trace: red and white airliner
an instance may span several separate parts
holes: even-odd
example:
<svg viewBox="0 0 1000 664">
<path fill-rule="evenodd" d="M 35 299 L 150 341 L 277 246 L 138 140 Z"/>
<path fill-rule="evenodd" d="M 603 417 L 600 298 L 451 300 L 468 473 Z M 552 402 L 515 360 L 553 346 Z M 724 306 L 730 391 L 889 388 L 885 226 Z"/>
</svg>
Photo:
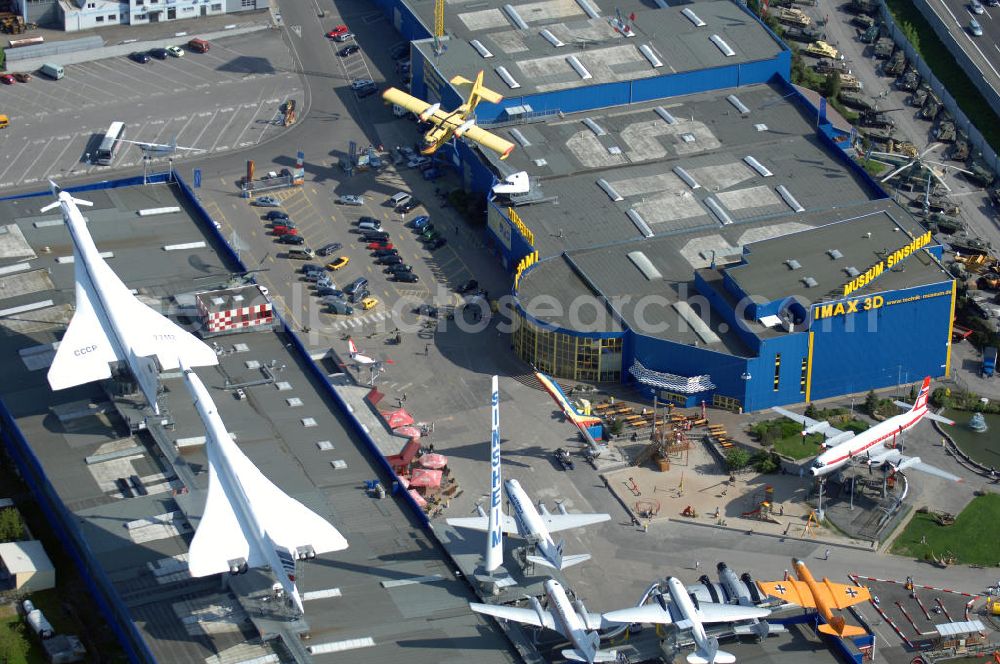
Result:
<svg viewBox="0 0 1000 664">
<path fill-rule="evenodd" d="M 946 471 L 922 462 L 920 458 L 904 456 L 901 451 L 902 434 L 925 418 L 953 425 L 955 422 L 928 411 L 928 399 L 931 379 L 928 375 L 924 380 L 914 405 L 896 401 L 896 405 L 909 410 L 886 420 L 859 434 L 841 431 L 831 426 L 828 422 L 814 420 L 779 407 L 772 408 L 780 414 L 804 425 L 803 435 L 821 432 L 827 439 L 823 444 L 827 449 L 817 457 L 809 469 L 813 476 L 821 476 L 832 472 L 856 459 L 869 465 L 890 464 L 896 472 L 909 468 L 961 483 L 961 478 Z"/>
<path fill-rule="evenodd" d="M 353 338 L 349 338 L 348 341 L 349 351 L 349 355 L 352 360 L 361 364 L 373 364 L 377 362 L 377 360 L 360 352 L 357 346 L 353 340 Z"/>
</svg>

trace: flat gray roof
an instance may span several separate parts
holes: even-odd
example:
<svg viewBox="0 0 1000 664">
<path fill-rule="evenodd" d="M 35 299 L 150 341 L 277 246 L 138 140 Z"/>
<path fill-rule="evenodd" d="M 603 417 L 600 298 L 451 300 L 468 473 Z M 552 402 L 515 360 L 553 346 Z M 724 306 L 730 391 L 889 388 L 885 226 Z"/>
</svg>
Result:
<svg viewBox="0 0 1000 664">
<path fill-rule="evenodd" d="M 204 505 L 208 476 L 204 449 L 196 443 L 205 432 L 179 376 L 165 376 L 161 405 L 176 424 L 165 433 L 169 458 L 165 458 L 150 432 L 133 437 L 98 383 L 52 393 L 44 376 L 52 343 L 61 336 L 73 302 L 73 266 L 55 260 L 71 253 L 69 237 L 59 217 L 36 212 L 49 198 L 0 201 L 0 227 L 11 223 L 26 239 L 0 242 L 0 269 L 16 264 L 26 249 L 37 253 L 30 264 L 50 271 L 50 284 L 28 275 L 17 295 L 2 300 L 0 351 L 5 370 L 0 395 L 34 450 L 55 491 L 78 521 L 87 546 L 104 570 L 154 656 L 162 662 L 201 664 L 216 654 L 240 662 L 272 652 L 270 646 L 255 645 L 260 635 L 248 621 L 257 592 L 271 588 L 267 576 L 256 573 L 227 578 L 228 590 L 217 577 L 191 580 L 186 573 L 186 550 Z M 298 581 L 303 593 L 337 589 L 339 596 L 305 602 L 312 645 L 371 638 L 363 657 L 380 661 L 438 662 L 448 658 L 486 662 L 514 662 L 505 639 L 466 607 L 473 596 L 464 581 L 455 578 L 441 548 L 399 500 L 372 500 L 361 488 L 364 481 L 378 477 L 372 458 L 335 407 L 288 348 L 289 340 L 279 331 L 256 331 L 224 337 L 220 366 L 198 369 L 239 446 L 272 481 L 338 526 L 351 547 L 300 565 Z M 136 209 L 184 205 L 175 190 L 163 184 L 76 194 L 96 204 L 86 211 L 98 249 L 115 254 L 108 262 L 124 281 L 151 301 L 166 302 L 174 294 L 223 287 L 231 274 L 229 267 L 186 212 L 140 219 Z M 263 371 L 253 363 L 273 366 L 278 382 L 246 387 L 247 400 L 236 400 L 224 382 L 243 383 L 261 380 Z M 137 474 L 149 492 L 147 496 L 123 497 L 114 481 Z M 160 247 L 202 241 L 207 246 L 167 252 Z M 50 299 L 52 304 L 19 315 L 9 309 L 43 304 Z M 173 496 L 189 476 L 187 494 Z M 130 401 L 120 401 L 128 415 Z"/>
<path fill-rule="evenodd" d="M 844 295 L 844 285 L 878 264 L 895 252 L 929 233 L 899 207 L 874 211 L 818 228 L 754 243 L 748 246 L 747 264 L 728 269 L 729 275 L 745 292 L 771 301 L 794 296 L 806 298 L 814 302 L 826 299 L 841 299 Z M 881 270 L 875 280 L 853 291 L 858 294 L 903 289 L 950 279 L 938 263 L 923 251 L 917 251 L 904 260 L 893 260 L 894 266 Z M 815 285 L 806 286 L 805 279 L 815 280 Z M 937 244 L 932 239 L 925 246 Z"/>
<path fill-rule="evenodd" d="M 698 70 L 773 58 L 783 49 L 758 22 L 732 2 L 722 0 L 655 9 L 634 0 L 606 4 L 593 0 L 544 0 L 520 4 L 493 2 L 448 2 L 445 9 L 446 49 L 437 56 L 432 39 L 413 43 L 447 80 L 458 73 L 469 78 L 479 69 L 485 70 L 484 84 L 501 94 L 513 97 Z M 434 2 L 409 2 L 410 6 L 427 27 L 433 26 Z M 626 19 L 633 12 L 632 36 L 626 37 L 611 25 L 617 8 Z M 732 51 L 729 57 L 710 39 L 714 34 Z M 513 87 L 497 73 L 502 66 L 519 87 Z M 690 11 L 705 24 L 699 27 L 681 11 Z M 489 55 L 485 57 L 471 42 L 475 41 Z M 658 66 L 642 51 L 648 48 Z"/>
<path fill-rule="evenodd" d="M 605 302 L 611 303 L 631 329 L 638 333 L 739 356 L 749 356 L 751 351 L 723 319 L 700 305 L 694 282 L 695 270 L 717 285 L 716 290 L 722 292 L 720 270 L 710 270 L 714 257 L 716 268 L 730 268 L 750 293 L 777 296 L 801 295 L 815 301 L 826 297 L 828 288 L 807 288 L 783 262 L 790 247 L 800 251 L 804 261 L 827 285 L 842 287 L 849 276 L 837 281 L 832 277 L 846 259 L 831 260 L 825 250 L 840 247 L 846 256 L 860 262 L 867 255 L 846 237 L 852 233 L 861 237 L 872 228 L 874 241 L 895 251 L 908 237 L 891 229 L 898 226 L 916 232 L 919 228 L 903 209 L 888 198 L 850 206 L 624 242 L 607 246 L 572 250 L 540 262 L 520 280 L 518 298 L 524 308 L 542 322 L 586 332 L 616 332 L 622 329 L 615 316 L 608 314 Z M 886 273 L 866 289 L 877 291 L 945 281 L 949 278 L 938 265 L 923 254 L 908 259 L 905 270 Z M 684 311 L 687 298 L 695 298 L 693 311 L 711 333 L 705 333 Z M 632 258 L 640 252 L 656 273 L 649 279 Z M 780 334 L 755 322 L 747 322 L 749 330 L 761 336 Z M 748 265 L 737 267 L 748 244 L 753 251 Z M 896 240 L 898 244 L 885 244 L 888 238 Z"/>
<path fill-rule="evenodd" d="M 652 103 L 569 115 L 543 123 L 517 125 L 495 130 L 507 139 L 518 133 L 529 143 L 516 148 L 506 162 L 491 160 L 492 167 L 501 175 L 523 170 L 531 174 L 532 192 L 511 200 L 524 223 L 532 230 L 541 258 L 569 250 L 642 240 L 648 232 L 656 236 L 719 228 L 725 225 L 764 220 L 777 221 L 795 216 L 795 203 L 808 212 L 828 210 L 869 200 L 872 196 L 862 179 L 846 168 L 815 135 L 815 118 L 771 85 L 703 93 Z M 742 114 L 728 98 L 732 96 L 750 112 Z M 710 206 L 725 213 L 725 222 Z M 766 169 L 763 176 L 751 163 Z"/>
</svg>

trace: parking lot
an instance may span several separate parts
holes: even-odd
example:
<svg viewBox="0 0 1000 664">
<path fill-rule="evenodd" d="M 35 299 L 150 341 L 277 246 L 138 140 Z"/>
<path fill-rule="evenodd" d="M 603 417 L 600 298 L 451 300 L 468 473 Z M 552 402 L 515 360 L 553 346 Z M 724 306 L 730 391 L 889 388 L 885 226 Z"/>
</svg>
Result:
<svg viewBox="0 0 1000 664">
<path fill-rule="evenodd" d="M 4 86 L 2 112 L 10 117 L 10 127 L 0 135 L 0 187 L 5 188 L 72 175 L 94 174 L 141 164 L 142 154 L 137 146 L 125 145 L 112 165 L 100 166 L 87 163 L 111 121 L 124 121 L 128 140 L 168 144 L 175 139 L 178 146 L 198 148 L 203 152 L 176 151 L 171 157 L 176 159 L 252 146 L 283 130 L 279 106 L 288 98 L 302 97 L 301 83 L 291 57 L 278 32 L 262 31 L 250 35 L 214 41 L 208 53 L 185 52 L 184 57 L 170 57 L 141 64 L 124 57 L 66 65 L 64 79 L 54 81 L 36 73 L 29 82 Z"/>
</svg>

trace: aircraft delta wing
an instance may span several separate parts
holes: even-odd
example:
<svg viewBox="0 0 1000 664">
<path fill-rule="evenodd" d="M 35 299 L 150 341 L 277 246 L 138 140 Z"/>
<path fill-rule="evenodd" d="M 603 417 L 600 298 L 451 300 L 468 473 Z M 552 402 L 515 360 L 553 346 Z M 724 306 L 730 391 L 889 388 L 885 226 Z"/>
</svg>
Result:
<svg viewBox="0 0 1000 664">
<path fill-rule="evenodd" d="M 609 520 L 611 515 L 605 514 L 559 514 L 543 513 L 538 515 L 546 526 L 549 533 L 580 527 Z M 470 529 L 484 532 L 488 530 L 488 517 L 460 517 L 456 518 L 448 518 L 447 523 L 452 526 Z M 528 533 L 520 533 L 515 518 L 509 515 L 503 515 L 501 519 L 504 534 L 526 536 Z"/>
</svg>

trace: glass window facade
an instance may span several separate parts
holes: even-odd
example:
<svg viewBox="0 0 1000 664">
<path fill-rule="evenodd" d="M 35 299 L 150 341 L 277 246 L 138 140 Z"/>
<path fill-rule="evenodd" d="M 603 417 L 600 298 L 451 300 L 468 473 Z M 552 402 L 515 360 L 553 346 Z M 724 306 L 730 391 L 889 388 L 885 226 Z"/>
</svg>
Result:
<svg viewBox="0 0 1000 664">
<path fill-rule="evenodd" d="M 621 382 L 622 339 L 575 336 L 539 328 L 519 316 L 513 336 L 514 351 L 520 358 L 536 367 L 538 371 L 562 378 L 592 382 Z"/>
<path fill-rule="evenodd" d="M 741 411 L 741 402 L 737 399 L 716 394 L 717 395 L 713 395 L 713 406 L 732 411 Z"/>
</svg>

